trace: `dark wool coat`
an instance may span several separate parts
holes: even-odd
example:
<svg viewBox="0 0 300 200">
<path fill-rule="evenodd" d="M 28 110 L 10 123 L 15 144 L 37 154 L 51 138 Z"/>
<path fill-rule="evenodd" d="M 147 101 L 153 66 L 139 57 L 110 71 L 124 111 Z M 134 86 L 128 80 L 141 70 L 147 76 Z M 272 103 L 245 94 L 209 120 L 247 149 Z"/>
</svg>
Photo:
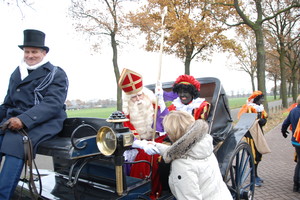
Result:
<svg viewBox="0 0 300 200">
<path fill-rule="evenodd" d="M 30 73 L 25 79 L 21 80 L 19 68 L 17 68 L 12 74 L 10 78 L 7 94 L 2 105 L 0 107 L 0 124 L 4 123 L 7 120 L 12 117 L 17 117 L 22 121 L 25 126 L 25 131 L 28 133 L 34 147 L 34 152 L 36 152 L 39 143 L 52 137 L 61 131 L 63 126 L 63 123 L 67 116 L 65 110 L 65 101 L 67 96 L 68 86 L 68 79 L 64 70 L 59 67 L 55 68 L 50 62 L 46 63 Z M 24 158 L 24 151 L 23 147 L 22 136 L 17 132 L 8 129 L 4 131 L 0 130 L 0 135 L 3 134 L 3 141 L 0 145 L 0 152 L 20 158 Z M 39 103 L 35 105 L 35 94 L 34 90 L 38 87 L 49 73 L 54 70 L 57 69 L 53 79 L 47 87 L 43 88 L 40 92 Z"/>
<path fill-rule="evenodd" d="M 288 116 L 284 121 L 282 125 L 282 129 L 281 130 L 282 132 L 286 132 L 288 129 L 291 124 L 292 126 L 292 136 L 291 141 L 293 145 L 300 146 L 300 143 L 297 142 L 294 136 L 294 133 L 296 129 L 298 122 L 299 119 L 300 121 L 300 105 L 297 105 L 297 107 L 293 108 L 290 112 Z"/>
</svg>

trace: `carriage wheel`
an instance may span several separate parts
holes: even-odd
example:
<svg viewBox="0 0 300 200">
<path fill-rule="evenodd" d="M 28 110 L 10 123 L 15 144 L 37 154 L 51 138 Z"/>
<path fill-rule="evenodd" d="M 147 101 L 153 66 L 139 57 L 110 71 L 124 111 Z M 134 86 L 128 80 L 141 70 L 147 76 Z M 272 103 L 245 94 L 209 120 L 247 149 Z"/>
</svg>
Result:
<svg viewBox="0 0 300 200">
<path fill-rule="evenodd" d="M 243 199 L 252 200 L 254 199 L 255 177 L 254 165 L 253 156 L 250 149 L 249 145 L 245 142 L 241 142 L 237 147 L 234 152 L 231 158 L 225 173 L 224 180 L 228 187 L 233 197 L 233 199 L 238 200 Z"/>
</svg>

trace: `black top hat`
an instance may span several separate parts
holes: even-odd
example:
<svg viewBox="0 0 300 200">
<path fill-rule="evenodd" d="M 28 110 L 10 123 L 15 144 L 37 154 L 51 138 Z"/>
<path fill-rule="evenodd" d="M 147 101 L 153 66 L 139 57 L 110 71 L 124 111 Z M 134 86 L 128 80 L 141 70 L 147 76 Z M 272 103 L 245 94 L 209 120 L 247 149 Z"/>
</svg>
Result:
<svg viewBox="0 0 300 200">
<path fill-rule="evenodd" d="M 25 47 L 36 47 L 44 49 L 48 54 L 49 48 L 46 46 L 44 46 L 45 38 L 45 33 L 42 32 L 38 30 L 28 29 L 26 30 L 24 30 L 24 40 L 23 45 L 18 45 L 22 50 L 24 46 Z"/>
</svg>

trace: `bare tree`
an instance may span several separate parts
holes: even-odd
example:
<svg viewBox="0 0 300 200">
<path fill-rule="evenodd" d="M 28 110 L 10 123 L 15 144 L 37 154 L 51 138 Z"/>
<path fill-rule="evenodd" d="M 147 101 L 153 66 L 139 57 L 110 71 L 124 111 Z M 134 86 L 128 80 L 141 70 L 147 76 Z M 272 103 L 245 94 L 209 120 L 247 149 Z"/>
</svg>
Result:
<svg viewBox="0 0 300 200">
<path fill-rule="evenodd" d="M 287 45 L 286 58 L 286 64 L 289 68 L 291 72 L 291 76 L 292 89 L 292 93 L 293 101 L 296 102 L 297 96 L 298 96 L 300 92 L 299 88 L 300 68 L 300 40 L 299 35 L 295 40 Z"/>
<path fill-rule="evenodd" d="M 35 1 L 23 0 L 14 0 L 16 1 L 8 0 L 1 0 L 8 5 L 13 5 L 13 6 L 15 5 L 19 7 L 21 6 L 19 5 L 25 4 L 23 5 L 31 6 L 31 4 Z"/>
<path fill-rule="evenodd" d="M 278 86 L 277 82 L 280 81 L 280 74 L 279 59 L 278 52 L 273 50 L 267 50 L 266 58 L 266 71 L 268 72 L 267 77 L 268 79 L 273 81 L 274 83 L 273 91 L 274 99 L 277 99 L 277 89 L 278 91 L 277 84 Z"/>
<path fill-rule="evenodd" d="M 246 25 L 253 30 L 255 36 L 256 42 L 257 64 L 257 73 L 258 89 L 262 91 L 266 95 L 265 71 L 266 67 L 266 56 L 265 49 L 263 28 L 263 24 L 274 18 L 278 15 L 282 13 L 286 12 L 296 7 L 300 7 L 300 4 L 298 0 L 287 0 L 288 4 L 282 9 L 273 14 L 269 15 L 266 14 L 267 4 L 265 4 L 260 0 L 252 0 L 247 2 L 240 0 L 228 0 L 220 1 L 211 3 L 214 5 L 219 5 L 219 10 L 215 11 L 218 13 L 223 13 L 218 15 L 223 17 L 221 19 L 219 16 L 218 20 L 222 21 L 230 26 L 235 26 Z M 234 19 L 230 12 L 233 8 L 237 13 L 239 17 Z M 268 111 L 268 105 L 266 100 L 264 106 Z"/>
<path fill-rule="evenodd" d="M 292 48 L 292 46 L 296 44 L 294 40 L 299 40 L 299 32 L 298 30 L 300 23 L 299 21 L 300 17 L 297 11 L 292 12 L 292 10 L 288 10 L 279 14 L 277 14 L 279 11 L 289 6 L 292 3 L 289 1 L 275 0 L 269 0 L 264 2 L 269 9 L 266 9 L 265 14 L 268 13 L 271 15 L 275 15 L 276 16 L 268 21 L 270 22 L 265 25 L 267 29 L 265 33 L 273 37 L 276 43 L 275 47 L 279 55 L 280 70 L 281 82 L 281 91 L 282 101 L 283 107 L 288 108 L 287 93 L 287 89 L 286 68 L 287 66 L 286 59 L 288 47 Z M 289 65 L 291 68 L 293 74 L 295 70 L 295 66 L 290 59 Z M 291 59 L 291 53 L 289 57 Z"/>
<path fill-rule="evenodd" d="M 237 32 L 238 36 L 237 43 L 241 46 L 241 50 L 240 48 L 233 50 L 233 52 L 235 56 L 238 60 L 234 68 L 235 69 L 239 71 L 243 71 L 247 73 L 250 77 L 252 86 L 252 91 L 255 91 L 255 81 L 257 69 L 256 58 L 255 40 L 251 32 L 249 34 L 249 29 L 241 29 L 241 30 Z"/>
<path fill-rule="evenodd" d="M 23 10 L 23 6 L 30 7 L 32 9 L 33 9 L 32 5 L 34 4 L 34 0 L 14 0 L 16 1 L 8 0 L 2 0 L 2 2 L 6 4 L 8 6 L 14 6 L 18 7 L 20 12 L 22 16 L 23 19 L 24 17 Z"/>
<path fill-rule="evenodd" d="M 115 80 L 117 85 L 120 75 L 118 64 L 118 48 L 120 43 L 117 39 L 117 36 L 122 37 L 122 31 L 125 27 L 124 26 L 124 14 L 121 12 L 122 10 L 121 4 L 122 0 L 88 0 L 84 1 L 78 0 L 72 0 L 72 4 L 70 8 L 71 17 L 74 19 L 74 23 L 75 29 L 88 37 L 92 43 L 93 50 L 96 52 L 100 51 L 103 41 L 109 39 L 113 54 L 112 61 L 112 65 L 115 75 Z M 120 110 L 122 109 L 122 90 L 117 86 L 117 109 Z"/>
</svg>

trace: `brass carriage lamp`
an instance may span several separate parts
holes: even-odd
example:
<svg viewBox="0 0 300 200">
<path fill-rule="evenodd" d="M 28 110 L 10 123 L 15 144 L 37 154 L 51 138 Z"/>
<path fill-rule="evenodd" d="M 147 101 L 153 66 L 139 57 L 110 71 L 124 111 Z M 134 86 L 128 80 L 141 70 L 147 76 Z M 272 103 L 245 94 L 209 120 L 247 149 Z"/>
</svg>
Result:
<svg viewBox="0 0 300 200">
<path fill-rule="evenodd" d="M 133 144 L 134 138 L 134 137 L 132 133 L 129 129 L 129 128 L 123 126 L 123 122 L 128 121 L 129 121 L 122 112 L 118 111 L 112 113 L 108 119 L 106 121 L 114 124 L 113 125 L 112 127 L 104 126 L 102 126 L 98 131 L 96 139 L 98 148 L 101 153 L 107 156 L 114 154 L 115 155 L 123 155 L 123 154 L 125 150 L 131 148 L 129 147 Z"/>
<path fill-rule="evenodd" d="M 123 194 L 123 170 L 124 158 L 123 154 L 125 150 L 130 148 L 133 143 L 134 139 L 132 132 L 128 128 L 123 126 L 123 122 L 128 121 L 128 120 L 122 112 L 118 111 L 111 114 L 107 121 L 113 123 L 112 128 L 105 126 L 101 127 L 98 132 L 96 138 L 98 148 L 101 153 L 107 156 L 114 154 L 114 159 L 116 174 L 116 190 L 119 196 Z"/>
</svg>

